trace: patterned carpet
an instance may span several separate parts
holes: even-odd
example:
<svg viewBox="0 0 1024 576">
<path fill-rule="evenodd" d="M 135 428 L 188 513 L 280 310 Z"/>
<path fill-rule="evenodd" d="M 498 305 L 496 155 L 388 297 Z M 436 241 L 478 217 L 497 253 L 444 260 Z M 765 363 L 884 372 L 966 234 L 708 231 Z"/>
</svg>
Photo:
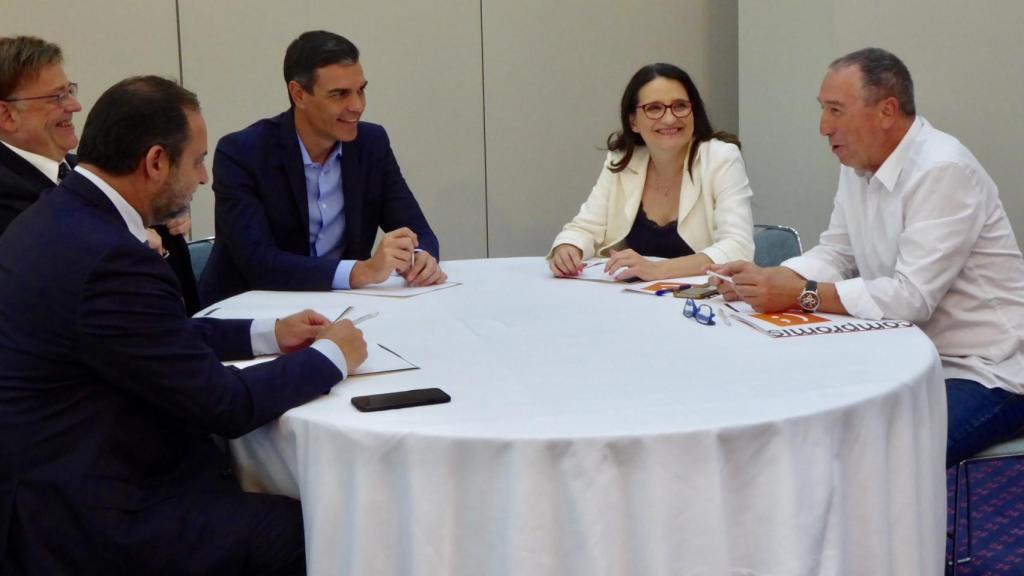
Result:
<svg viewBox="0 0 1024 576">
<path fill-rule="evenodd" d="M 1024 576 L 1024 458 L 1019 457 L 973 463 L 969 466 L 970 506 L 971 561 L 959 564 L 957 576 L 978 576 L 989 575 Z M 960 532 L 957 536 L 959 557 L 967 556 L 966 515 L 966 504 L 964 497 L 964 482 L 961 480 L 961 505 Z M 955 468 L 947 473 L 948 501 L 948 531 L 952 535 L 953 523 L 954 491 L 956 478 Z M 952 551 L 952 538 L 947 539 L 947 560 Z"/>
</svg>

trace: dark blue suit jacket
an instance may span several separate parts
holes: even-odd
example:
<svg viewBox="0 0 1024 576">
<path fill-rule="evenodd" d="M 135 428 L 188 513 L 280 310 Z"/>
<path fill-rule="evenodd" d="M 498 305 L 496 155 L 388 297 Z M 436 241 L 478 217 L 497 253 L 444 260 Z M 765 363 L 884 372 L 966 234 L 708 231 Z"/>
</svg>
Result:
<svg viewBox="0 0 1024 576">
<path fill-rule="evenodd" d="M 308 349 L 244 370 L 223 367 L 220 360 L 252 356 L 248 321 L 192 320 L 186 316 L 177 282 L 161 258 L 132 235 L 109 199 L 81 174 L 74 173 L 25 211 L 0 238 L 0 437 L 0 574 L 137 574 L 141 564 L 162 566 L 161 573 L 208 573 L 231 552 L 222 540 L 184 544 L 194 531 L 208 535 L 234 530 L 227 522 L 212 526 L 204 504 L 224 493 L 225 456 L 213 446 L 209 434 L 237 437 L 275 418 L 284 411 L 327 392 L 342 377 L 336 367 L 318 351 Z"/>
<path fill-rule="evenodd" d="M 241 131 L 226 136 L 218 142 L 213 165 L 213 186 L 216 200 L 215 215 L 216 243 L 200 282 L 200 299 L 204 306 L 250 289 L 293 290 L 330 290 L 339 259 L 310 257 L 309 252 L 309 215 L 303 163 L 295 129 L 293 113 L 289 111 L 272 118 L 261 120 Z M 342 178 L 346 227 L 341 259 L 360 260 L 370 258 L 378 228 L 389 231 L 406 226 L 417 234 L 420 248 L 439 258 L 438 242 L 402 175 L 383 127 L 360 121 L 356 140 L 342 143 Z"/>
<path fill-rule="evenodd" d="M 30 163 L 4 145 L 0 143 L 0 236 L 15 218 L 38 199 L 42 191 L 54 187 L 54 183 L 49 178 Z M 70 166 L 74 167 L 75 159 L 73 155 L 67 155 L 66 160 Z"/>
<path fill-rule="evenodd" d="M 0 143 L 0 237 L 17 216 L 35 202 L 44 191 L 54 187 L 53 182 L 33 165 Z M 193 314 L 200 309 L 196 281 L 191 264 L 187 243 L 184 237 L 179 235 L 171 235 L 166 226 L 158 225 L 153 227 L 161 237 L 164 247 L 170 254 L 165 260 L 171 267 L 179 281 L 189 315 Z M 64 159 L 73 169 L 76 164 L 76 155 L 69 154 Z"/>
</svg>

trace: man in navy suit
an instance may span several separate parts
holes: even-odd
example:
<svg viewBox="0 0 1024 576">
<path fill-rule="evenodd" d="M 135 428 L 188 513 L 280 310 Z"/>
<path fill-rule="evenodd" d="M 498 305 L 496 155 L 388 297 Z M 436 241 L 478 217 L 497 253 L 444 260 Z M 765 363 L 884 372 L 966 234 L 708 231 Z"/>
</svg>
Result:
<svg viewBox="0 0 1024 576">
<path fill-rule="evenodd" d="M 326 31 L 305 32 L 290 44 L 285 54 L 284 73 L 291 104 L 288 111 L 224 137 L 218 144 L 214 161 L 215 222 L 217 239 L 200 284 L 200 299 L 206 305 L 250 289 L 297 290 L 350 289 L 384 281 L 395 270 L 413 287 L 443 283 L 447 277 L 438 265 L 439 251 L 437 239 L 403 178 L 383 127 L 359 121 L 365 107 L 365 80 L 357 48 L 345 38 Z M 371 251 L 379 227 L 385 233 L 376 251 Z"/>
<path fill-rule="evenodd" d="M 0 236 L 20 213 L 37 200 L 43 191 L 53 187 L 75 167 L 76 159 L 68 152 L 79 145 L 72 117 L 82 108 L 77 98 L 78 85 L 69 81 L 63 69 L 63 54 L 59 46 L 36 37 L 17 36 L 0 38 Z M 180 282 L 187 309 L 191 315 L 199 309 L 197 288 L 185 237 L 192 222 L 187 212 L 162 225 L 147 229 L 147 240 L 151 248 L 163 255 Z"/>
<path fill-rule="evenodd" d="M 150 76 L 126 79 L 103 93 L 88 116 L 79 148 L 79 164 L 73 172 L 21 214 L 0 239 L 0 466 L 0 574 L 305 574 L 302 516 L 298 502 L 286 497 L 243 493 L 230 473 L 227 457 L 214 446 L 210 433 L 233 437 L 265 424 L 286 410 L 324 394 L 367 358 L 362 334 L 348 322 L 334 324 L 312 310 L 277 320 L 235 321 L 188 318 L 172 271 L 145 243 L 145 228 L 186 209 L 198 184 L 206 180 L 206 128 L 195 95 L 165 79 Z M 223 367 L 222 360 L 286 351 L 278 360 L 241 370 Z"/>
</svg>

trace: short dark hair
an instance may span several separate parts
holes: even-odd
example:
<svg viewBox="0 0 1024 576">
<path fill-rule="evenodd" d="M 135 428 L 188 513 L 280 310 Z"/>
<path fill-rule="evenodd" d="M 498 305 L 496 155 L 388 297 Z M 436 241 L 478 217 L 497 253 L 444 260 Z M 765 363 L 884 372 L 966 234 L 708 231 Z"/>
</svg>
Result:
<svg viewBox="0 0 1024 576">
<path fill-rule="evenodd" d="M 294 80 L 307 92 L 311 93 L 316 81 L 316 69 L 335 64 L 349 65 L 359 63 L 359 49 L 349 40 L 335 33 L 320 30 L 320 31 L 306 31 L 290 43 L 286 51 L 283 67 L 283 72 L 286 85 Z"/>
<path fill-rule="evenodd" d="M 0 37 L 0 100 L 9 98 L 23 82 L 34 80 L 45 66 L 63 63 L 63 55 L 60 47 L 54 44 L 33 36 Z"/>
<path fill-rule="evenodd" d="M 909 70 L 897 56 L 881 48 L 867 47 L 850 53 L 834 60 L 829 67 L 832 71 L 856 65 L 862 73 L 862 88 L 866 102 L 873 105 L 885 98 L 894 97 L 897 101 L 901 112 L 906 116 L 912 117 L 916 115 L 913 83 Z"/>
<path fill-rule="evenodd" d="M 105 91 L 96 102 L 87 117 L 78 148 L 78 161 L 95 166 L 112 175 L 125 175 L 134 171 L 152 146 L 161 146 L 167 153 L 172 164 L 177 162 L 189 142 L 190 128 L 186 111 L 199 112 L 200 106 L 196 95 L 171 80 L 156 76 L 138 76 L 122 80 Z"/>
<path fill-rule="evenodd" d="M 635 73 L 626 86 L 620 104 L 621 131 L 616 131 L 608 137 L 607 146 L 610 151 L 622 151 L 624 156 L 610 165 L 611 172 L 621 172 L 630 162 L 636 147 L 645 145 L 642 137 L 631 129 L 631 115 L 636 113 L 639 91 L 650 82 L 657 78 L 661 77 L 677 81 L 683 85 L 691 101 L 694 130 L 687 162 L 692 177 L 693 164 L 698 148 L 697 144 L 713 138 L 740 145 L 739 140 L 732 134 L 714 131 L 698 89 L 687 72 L 675 65 L 664 63 L 654 63 L 643 67 Z"/>
</svg>

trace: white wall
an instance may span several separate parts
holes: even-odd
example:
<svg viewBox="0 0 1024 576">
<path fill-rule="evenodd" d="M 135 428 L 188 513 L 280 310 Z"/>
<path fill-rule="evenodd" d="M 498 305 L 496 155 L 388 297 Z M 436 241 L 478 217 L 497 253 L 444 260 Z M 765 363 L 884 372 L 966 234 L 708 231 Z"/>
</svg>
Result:
<svg viewBox="0 0 1024 576">
<path fill-rule="evenodd" d="M 562 224 L 573 215 L 595 182 L 604 153 L 597 149 L 616 126 L 617 102 L 630 75 L 642 65 L 655 61 L 675 62 L 690 71 L 708 103 L 714 122 L 723 129 L 737 130 L 736 0 L 648 0 L 639 4 L 608 0 L 543 1 L 453 0 L 449 2 L 306 0 L 285 3 L 238 0 L 93 0 L 77 3 L 42 0 L 0 0 L 0 34 L 36 34 L 63 46 L 69 76 L 80 83 L 84 110 L 76 119 L 80 131 L 90 106 L 105 88 L 127 75 L 151 73 L 178 78 L 180 57 L 182 83 L 199 95 L 209 127 L 211 155 L 219 137 L 288 107 L 281 69 L 286 44 L 304 30 L 324 28 L 351 38 L 360 48 L 369 86 L 366 119 L 386 126 L 404 173 L 440 240 L 443 259 L 543 254 Z M 194 238 L 213 234 L 213 198 L 208 186 L 198 190 L 193 204 Z"/>
<path fill-rule="evenodd" d="M 801 231 L 806 249 L 816 244 L 831 212 L 839 165 L 818 133 L 819 108 L 815 99 L 827 65 L 838 56 L 866 46 L 879 46 L 895 53 L 907 64 L 914 80 L 918 112 L 938 128 L 957 136 L 977 157 L 999 186 L 1001 197 L 1019 239 L 1024 235 L 1024 197 L 1019 193 L 1024 181 L 1024 155 L 1017 143 L 1024 132 L 1024 77 L 1021 73 L 1024 50 L 1019 31 L 1024 19 L 1024 4 L 1018 0 L 953 1 L 915 0 L 741 0 L 739 4 L 739 119 L 745 159 L 755 195 L 755 222 L 790 224 Z"/>
<path fill-rule="evenodd" d="M 88 111 L 103 91 L 116 82 L 131 75 L 152 74 L 178 78 L 178 50 L 175 3 L 167 0 L 90 0 L 86 2 L 64 2 L 41 0 L 0 0 L 0 36 L 35 35 L 61 45 L 65 60 L 64 67 L 70 81 L 79 83 L 78 97 L 85 109 L 75 117 L 76 128 L 80 134 Z M 119 24 L 115 29 L 111 16 L 116 14 Z"/>
</svg>

